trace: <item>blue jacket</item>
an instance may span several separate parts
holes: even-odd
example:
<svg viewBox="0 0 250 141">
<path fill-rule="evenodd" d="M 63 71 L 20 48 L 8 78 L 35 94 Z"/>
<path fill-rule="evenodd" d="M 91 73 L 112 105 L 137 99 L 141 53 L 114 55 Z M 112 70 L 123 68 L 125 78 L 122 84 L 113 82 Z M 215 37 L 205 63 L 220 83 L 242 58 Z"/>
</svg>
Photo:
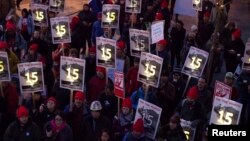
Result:
<svg viewBox="0 0 250 141">
<path fill-rule="evenodd" d="M 126 134 L 125 135 L 122 140 L 123 141 L 148 141 L 147 137 L 143 134 L 142 133 L 141 137 L 137 138 L 133 137 L 132 133 L 130 132 L 129 132 Z"/>
<path fill-rule="evenodd" d="M 35 31 L 33 30 L 35 29 L 33 21 L 32 16 L 29 15 L 27 19 L 29 20 L 27 22 L 28 26 L 27 24 L 28 32 L 30 35 Z M 22 25 L 23 17 L 20 17 L 19 22 L 18 20 L 17 27 L 18 29 L 22 29 Z"/>
<path fill-rule="evenodd" d="M 27 43 L 24 39 L 22 35 L 16 32 L 15 41 L 16 47 L 19 49 L 27 49 Z M 2 36 L 1 41 L 7 41 L 6 37 L 6 33 Z"/>
<path fill-rule="evenodd" d="M 101 21 L 98 20 L 94 22 L 92 28 L 92 33 L 91 40 L 95 45 L 96 43 L 96 37 L 100 37 L 101 36 L 105 33 L 104 32 L 101 26 Z"/>
</svg>

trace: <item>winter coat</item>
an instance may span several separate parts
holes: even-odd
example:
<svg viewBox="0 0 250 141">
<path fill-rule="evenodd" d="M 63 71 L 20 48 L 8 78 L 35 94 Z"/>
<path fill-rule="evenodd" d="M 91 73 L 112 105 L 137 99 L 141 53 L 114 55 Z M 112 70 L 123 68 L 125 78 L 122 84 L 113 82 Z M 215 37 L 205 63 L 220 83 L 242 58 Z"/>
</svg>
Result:
<svg viewBox="0 0 250 141">
<path fill-rule="evenodd" d="M 52 137 L 47 137 L 46 134 L 46 130 L 49 128 L 53 128 L 51 124 L 52 121 L 50 121 L 46 123 L 44 127 L 43 132 L 44 141 L 74 141 L 73 138 L 73 133 L 71 128 L 66 122 L 64 127 L 65 128 L 61 129 L 61 131 L 57 133 L 53 132 L 52 135 L 53 133 Z"/>
<path fill-rule="evenodd" d="M 209 22 L 210 23 L 206 23 L 202 22 L 198 25 L 198 34 L 201 38 L 202 44 L 203 47 L 211 37 L 212 33 L 214 32 L 214 28 L 213 24 Z"/>
<path fill-rule="evenodd" d="M 126 82 L 126 86 L 127 94 L 130 96 L 133 94 L 131 93 L 139 89 L 140 86 L 138 80 L 137 82 L 138 69 L 140 68 L 136 67 L 131 67 L 133 68 L 130 68 L 128 72 L 126 77 L 126 81 L 124 82 Z"/>
<path fill-rule="evenodd" d="M 111 122 L 112 122 L 114 117 L 116 114 L 118 110 L 118 98 L 114 95 L 107 95 L 104 93 L 103 92 L 99 98 L 100 103 L 101 101 L 102 107 L 102 112 L 104 116 L 108 117 Z"/>
<path fill-rule="evenodd" d="M 101 26 L 101 22 L 102 21 L 98 20 L 94 22 L 92 28 L 92 33 L 91 40 L 95 45 L 96 43 L 96 37 L 98 37 L 103 36 L 104 32 L 102 27 Z"/>
<path fill-rule="evenodd" d="M 183 28 L 180 29 L 182 30 L 178 30 L 175 26 L 174 28 L 172 28 L 170 35 L 171 35 L 172 43 L 171 50 L 178 51 L 180 52 L 182 47 L 183 47 L 185 37 L 186 33 L 186 30 Z"/>
<path fill-rule="evenodd" d="M 19 121 L 15 120 L 17 121 L 13 121 L 8 127 L 4 135 L 4 141 L 41 141 L 41 133 L 39 128 L 35 123 L 30 120 L 29 120 L 27 124 L 23 127 L 20 125 Z"/>
<path fill-rule="evenodd" d="M 35 29 L 33 22 L 33 19 L 31 15 L 30 14 L 27 18 L 27 29 L 30 36 L 34 31 Z M 17 28 L 21 30 L 22 28 L 22 23 L 24 19 L 25 18 L 21 17 L 20 18 L 17 24 Z"/>
<path fill-rule="evenodd" d="M 123 137 L 122 141 L 149 141 L 149 139 L 143 134 L 142 133 L 141 137 L 137 138 L 133 137 L 132 132 L 127 132 L 129 133 L 125 134 L 124 139 Z"/>
<path fill-rule="evenodd" d="M 35 118 L 34 116 L 34 120 L 38 125 L 42 130 L 44 126 L 47 122 L 48 122 L 55 118 L 55 114 L 56 110 L 55 110 L 52 112 L 51 112 L 47 109 L 48 108 L 44 106 L 44 108 L 43 112 L 40 113 L 39 111 L 36 116 Z"/>
<path fill-rule="evenodd" d="M 9 62 L 10 72 L 11 74 L 16 73 L 17 73 L 18 69 L 17 71 L 17 65 L 19 62 L 19 60 L 15 53 L 10 50 L 7 51 Z"/>
<path fill-rule="evenodd" d="M 104 92 L 106 84 L 106 80 L 104 77 L 103 79 L 99 78 L 96 74 L 96 76 L 94 76 L 90 79 L 89 83 L 87 99 L 89 103 L 90 102 L 91 103 L 92 101 L 97 100 L 99 96 L 100 96 L 102 92 Z"/>
<path fill-rule="evenodd" d="M 26 42 L 21 34 L 17 32 L 15 32 L 15 37 L 13 38 L 8 38 L 6 32 L 5 32 L 4 36 L 2 36 L 1 40 L 4 41 L 6 41 L 10 46 L 11 47 L 17 47 L 17 49 L 26 50 L 27 48 L 27 42 Z"/>
<path fill-rule="evenodd" d="M 170 129 L 169 124 L 166 125 L 162 127 L 161 128 L 158 133 L 157 132 L 156 138 L 166 139 L 168 141 L 186 141 L 186 137 L 183 131 L 183 129 L 180 125 L 176 125 L 178 126 L 174 129 Z"/>
</svg>

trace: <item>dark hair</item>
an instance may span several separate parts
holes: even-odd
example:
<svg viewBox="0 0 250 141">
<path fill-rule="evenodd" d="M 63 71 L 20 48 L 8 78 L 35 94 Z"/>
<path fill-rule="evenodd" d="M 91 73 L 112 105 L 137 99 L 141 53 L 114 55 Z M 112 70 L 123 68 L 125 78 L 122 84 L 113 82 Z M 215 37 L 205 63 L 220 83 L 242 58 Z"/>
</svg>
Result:
<svg viewBox="0 0 250 141">
<path fill-rule="evenodd" d="M 200 80 L 200 78 L 205 80 L 206 84 L 207 82 L 207 80 L 206 76 L 203 75 L 199 77 Z"/>
<path fill-rule="evenodd" d="M 57 115 L 60 116 L 63 120 L 64 122 L 66 120 L 66 116 L 64 112 L 62 111 L 56 111 L 55 114 L 55 118 Z"/>
<path fill-rule="evenodd" d="M 109 140 L 107 141 L 111 141 L 112 137 L 112 133 L 110 129 L 106 128 L 105 128 L 101 130 L 99 138 L 100 136 L 100 139 L 102 135 L 105 131 L 109 136 Z"/>
<path fill-rule="evenodd" d="M 179 23 L 183 28 L 184 24 L 182 21 L 179 20 L 178 19 L 176 23 Z"/>
<path fill-rule="evenodd" d="M 165 70 L 162 70 L 161 75 L 161 76 L 165 76 L 169 77 L 169 73 L 170 75 L 169 71 Z"/>
<path fill-rule="evenodd" d="M 22 8 L 22 13 L 25 13 L 25 16 L 28 17 L 29 13 L 29 12 L 25 7 L 23 10 Z"/>
</svg>

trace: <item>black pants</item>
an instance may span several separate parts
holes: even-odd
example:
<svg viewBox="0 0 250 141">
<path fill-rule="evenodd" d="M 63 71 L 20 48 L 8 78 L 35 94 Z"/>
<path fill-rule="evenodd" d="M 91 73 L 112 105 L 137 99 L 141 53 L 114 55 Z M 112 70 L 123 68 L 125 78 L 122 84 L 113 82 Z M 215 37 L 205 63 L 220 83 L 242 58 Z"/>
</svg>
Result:
<svg viewBox="0 0 250 141">
<path fill-rule="evenodd" d="M 171 66 L 174 67 L 175 58 L 176 58 L 177 64 L 177 66 L 180 66 L 180 61 L 181 63 L 180 59 L 181 61 L 180 55 L 180 51 L 182 50 L 178 49 L 174 49 L 172 50 L 171 51 Z"/>
<path fill-rule="evenodd" d="M 16 5 L 19 9 L 20 6 L 20 2 L 21 4 L 22 0 L 16 0 Z"/>
</svg>

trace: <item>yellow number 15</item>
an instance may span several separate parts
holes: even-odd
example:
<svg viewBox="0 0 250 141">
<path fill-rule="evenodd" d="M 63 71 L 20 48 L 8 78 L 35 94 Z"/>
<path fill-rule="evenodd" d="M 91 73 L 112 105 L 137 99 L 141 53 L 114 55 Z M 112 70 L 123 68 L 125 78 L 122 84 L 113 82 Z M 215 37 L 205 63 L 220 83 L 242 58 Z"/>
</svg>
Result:
<svg viewBox="0 0 250 141">
<path fill-rule="evenodd" d="M 42 11 L 36 11 L 36 19 L 40 21 L 44 19 L 44 16 Z"/>
<path fill-rule="evenodd" d="M 116 17 L 115 16 L 115 12 L 107 12 L 106 17 L 107 15 L 107 21 L 112 22 L 110 21 L 114 21 Z"/>
<path fill-rule="evenodd" d="M 57 33 L 59 36 L 63 36 L 66 32 L 66 26 L 64 25 L 57 25 L 56 27 Z"/>
<path fill-rule="evenodd" d="M 0 71 L 1 73 L 4 69 L 3 61 L 0 61 Z"/>
</svg>

